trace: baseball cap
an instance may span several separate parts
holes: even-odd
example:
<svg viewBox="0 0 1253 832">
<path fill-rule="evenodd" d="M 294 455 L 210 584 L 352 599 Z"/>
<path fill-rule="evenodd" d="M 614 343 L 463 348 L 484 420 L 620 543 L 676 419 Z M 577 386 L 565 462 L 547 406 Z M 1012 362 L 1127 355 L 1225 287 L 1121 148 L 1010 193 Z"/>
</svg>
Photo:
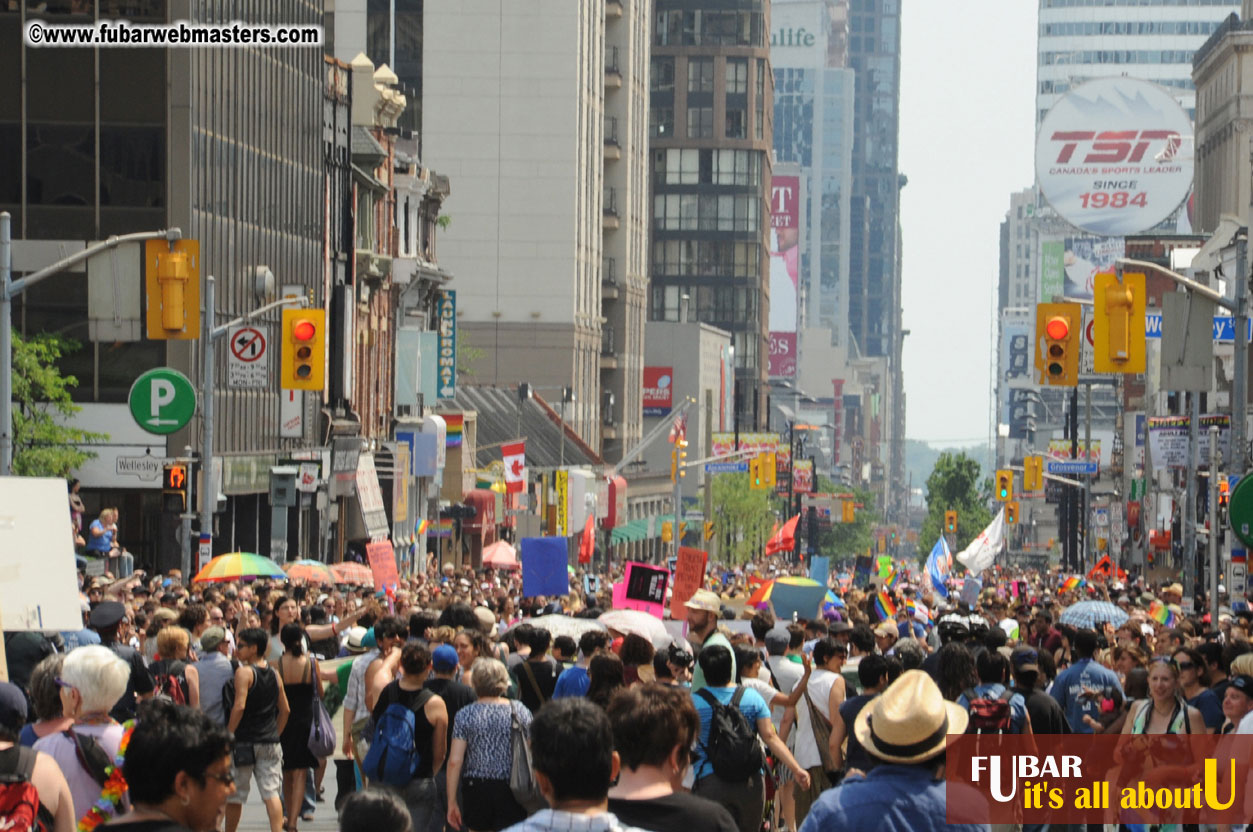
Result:
<svg viewBox="0 0 1253 832">
<path fill-rule="evenodd" d="M 207 652 L 216 650 L 221 643 L 226 640 L 226 632 L 223 627 L 211 626 L 204 631 L 200 638 L 200 645 L 202 649 Z"/>
<path fill-rule="evenodd" d="M 9 682 L 0 682 L 0 725 L 7 729 L 14 734 L 19 733 L 26 722 L 28 710 L 26 697 L 18 686 Z"/>
<path fill-rule="evenodd" d="M 1016 671 L 1023 672 L 1039 671 L 1038 658 L 1038 654 L 1036 650 L 1025 646 L 1021 646 L 1014 649 L 1011 655 L 1011 660 Z"/>
<path fill-rule="evenodd" d="M 706 611 L 718 614 L 721 612 L 721 605 L 718 596 L 710 590 L 701 589 L 696 591 L 684 606 L 689 609 Z"/>
<path fill-rule="evenodd" d="M 432 666 L 435 671 L 440 672 L 446 672 L 455 668 L 459 662 L 459 658 L 455 649 L 451 645 L 444 644 L 436 648 L 432 654 Z"/>
<path fill-rule="evenodd" d="M 836 635 L 844 633 L 851 632 L 853 628 L 847 621 L 839 621 L 829 626 L 828 634 L 832 635 Z"/>
<path fill-rule="evenodd" d="M 790 634 L 786 628 L 775 627 L 767 632 L 765 638 L 766 652 L 771 656 L 781 656 L 785 654 L 790 642 Z"/>
<path fill-rule="evenodd" d="M 1253 700 L 1253 675 L 1241 674 L 1231 680 L 1229 687 L 1234 688 L 1242 693 L 1247 697 Z"/>
</svg>

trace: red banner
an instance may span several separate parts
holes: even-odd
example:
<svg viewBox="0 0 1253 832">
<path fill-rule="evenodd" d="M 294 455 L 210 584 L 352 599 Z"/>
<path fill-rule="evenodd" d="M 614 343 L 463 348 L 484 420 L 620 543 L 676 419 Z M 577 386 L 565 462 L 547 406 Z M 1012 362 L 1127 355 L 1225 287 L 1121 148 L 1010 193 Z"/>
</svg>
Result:
<svg viewBox="0 0 1253 832">
<path fill-rule="evenodd" d="M 665 416 L 671 412 L 673 397 L 673 367 L 652 366 L 643 368 L 643 391 L 642 404 L 644 416 Z"/>
<path fill-rule="evenodd" d="M 783 377 L 788 378 L 795 377 L 797 370 L 797 332 L 778 332 L 772 331 L 769 335 L 769 348 L 768 371 L 771 378 Z"/>
</svg>

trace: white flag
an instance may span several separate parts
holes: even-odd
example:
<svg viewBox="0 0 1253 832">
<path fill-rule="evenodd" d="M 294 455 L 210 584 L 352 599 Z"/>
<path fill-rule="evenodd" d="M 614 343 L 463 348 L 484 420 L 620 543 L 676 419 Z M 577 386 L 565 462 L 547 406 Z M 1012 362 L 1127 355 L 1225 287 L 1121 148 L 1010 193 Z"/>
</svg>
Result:
<svg viewBox="0 0 1253 832">
<path fill-rule="evenodd" d="M 965 565 L 970 572 L 977 575 L 989 567 L 1000 553 L 1004 543 L 1004 512 L 1003 507 L 988 526 L 956 557 L 957 561 Z"/>
</svg>

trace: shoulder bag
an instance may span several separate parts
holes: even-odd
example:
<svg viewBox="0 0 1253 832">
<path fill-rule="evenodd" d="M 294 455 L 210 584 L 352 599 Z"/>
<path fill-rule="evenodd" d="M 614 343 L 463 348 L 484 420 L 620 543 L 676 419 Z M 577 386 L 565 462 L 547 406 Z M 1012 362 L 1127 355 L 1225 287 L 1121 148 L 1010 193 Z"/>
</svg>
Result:
<svg viewBox="0 0 1253 832">
<path fill-rule="evenodd" d="M 310 657 L 311 674 L 314 688 L 314 693 L 312 697 L 312 716 L 308 741 L 309 751 L 318 759 L 329 757 L 335 753 L 337 738 L 334 723 L 321 697 L 316 695 L 317 671 L 316 661 Z"/>
</svg>

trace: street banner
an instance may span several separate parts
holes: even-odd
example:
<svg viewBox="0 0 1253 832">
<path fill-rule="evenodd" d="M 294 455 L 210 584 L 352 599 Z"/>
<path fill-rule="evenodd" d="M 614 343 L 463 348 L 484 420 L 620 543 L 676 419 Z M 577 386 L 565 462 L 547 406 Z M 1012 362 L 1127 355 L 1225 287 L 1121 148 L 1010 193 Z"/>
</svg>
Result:
<svg viewBox="0 0 1253 832">
<path fill-rule="evenodd" d="M 1184 468 L 1188 467 L 1188 440 L 1190 416 L 1170 416 L 1166 417 L 1151 417 L 1147 419 L 1150 450 L 1154 467 Z M 1198 459 L 1204 463 L 1209 457 L 1209 427 L 1214 426 L 1220 427 L 1219 440 L 1221 453 L 1226 457 L 1230 444 L 1230 416 L 1226 414 L 1201 415 L 1198 427 Z"/>
<path fill-rule="evenodd" d="M 554 537 L 522 538 L 520 553 L 523 583 L 523 597 L 566 595 L 569 591 L 569 575 L 567 565 L 567 544 L 564 538 Z"/>
</svg>

